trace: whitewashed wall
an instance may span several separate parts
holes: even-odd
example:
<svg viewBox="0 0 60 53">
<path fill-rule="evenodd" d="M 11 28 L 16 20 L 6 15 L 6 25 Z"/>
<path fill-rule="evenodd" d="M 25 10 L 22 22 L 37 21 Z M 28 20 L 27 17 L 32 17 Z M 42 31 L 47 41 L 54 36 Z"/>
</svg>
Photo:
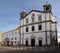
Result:
<svg viewBox="0 0 60 53">
<path fill-rule="evenodd" d="M 52 23 L 53 22 L 53 18 L 56 21 L 55 17 L 53 17 L 51 13 L 40 13 L 40 12 L 35 12 L 33 11 L 33 12 L 31 12 L 29 15 L 24 18 L 24 19 L 21 20 L 24 20 L 24 23 L 23 23 L 23 21 L 21 21 L 21 26 L 23 26 L 23 27 L 21 27 L 21 36 L 23 36 L 22 33 L 24 33 L 24 41 L 23 41 L 25 45 L 25 38 L 28 38 L 30 40 L 28 41 L 29 43 L 28 44 L 31 45 L 31 38 L 30 38 L 32 34 L 32 30 L 31 29 L 32 26 L 35 26 L 35 31 L 33 31 L 35 37 L 36 36 L 36 39 L 35 40 L 36 42 L 35 42 L 36 45 L 38 45 L 38 39 L 37 39 L 38 37 L 42 37 L 43 39 L 42 39 L 42 45 L 45 45 L 46 44 L 46 35 L 45 32 L 44 33 L 42 31 L 49 31 L 47 32 L 47 43 L 49 45 L 52 43 L 50 42 L 50 30 L 55 31 L 56 28 L 55 27 L 56 25 Z M 34 24 L 32 24 L 32 19 L 31 16 L 32 16 L 32 14 L 35 14 L 35 17 L 34 17 L 35 18 L 35 21 L 33 22 Z M 41 21 L 38 21 L 38 15 L 41 15 L 42 16 L 42 20 Z M 42 25 L 42 30 L 38 30 L 38 26 L 40 24 Z M 56 32 L 52 33 L 52 35 L 56 37 Z M 28 24 L 26 24 L 26 20 L 28 18 Z M 26 27 L 28 27 L 28 32 L 26 32 Z M 43 22 L 43 21 L 48 21 L 48 22 Z M 45 24 L 46 24 L 46 27 L 45 27 Z M 22 24 L 24 24 L 24 26 Z M 21 37 L 21 39 L 23 38 Z M 39 22 L 41 22 L 39 23 Z M 48 28 L 46 29 L 46 28 Z M 38 32 L 36 33 L 36 32 Z M 52 21 L 52 22 L 51 21 Z M 50 28 L 51 27 L 51 28 Z M 55 34 L 54 33 L 55 33 Z"/>
<path fill-rule="evenodd" d="M 13 41 L 13 45 L 16 45 L 14 44 L 18 45 L 20 40 L 20 36 L 18 28 L 17 30 L 15 30 L 3 33 L 2 36 L 2 41 L 3 43 L 7 36 L 7 38 L 11 41 L 9 42 Z M 12 37 L 13 39 L 14 40 L 11 39 Z M 16 40 L 17 43 L 15 43 Z M 16 31 L 16 35 L 15 33 Z M 13 32 L 13 36 L 12 34 Z M 16 38 L 18 39 L 15 39 Z"/>
</svg>

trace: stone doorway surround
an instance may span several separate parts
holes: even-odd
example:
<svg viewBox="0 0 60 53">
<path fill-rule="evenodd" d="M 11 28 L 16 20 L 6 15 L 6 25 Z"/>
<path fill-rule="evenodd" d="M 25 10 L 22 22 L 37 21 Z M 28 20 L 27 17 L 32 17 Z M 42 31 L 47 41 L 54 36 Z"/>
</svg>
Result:
<svg viewBox="0 0 60 53">
<path fill-rule="evenodd" d="M 9 42 L 10 42 L 9 38 L 6 37 L 4 40 L 4 44 L 5 46 L 9 46 Z"/>
<path fill-rule="evenodd" d="M 28 46 L 29 44 L 29 38 L 25 38 L 25 46 Z"/>
<path fill-rule="evenodd" d="M 38 40 L 38 46 L 41 47 L 42 46 L 42 42 L 43 38 L 41 37 L 39 37 Z"/>
<path fill-rule="evenodd" d="M 35 38 L 36 40 L 36 36 L 32 35 L 31 36 L 30 38 L 31 42 L 31 46 L 34 47 L 35 47 L 36 42 Z"/>
</svg>

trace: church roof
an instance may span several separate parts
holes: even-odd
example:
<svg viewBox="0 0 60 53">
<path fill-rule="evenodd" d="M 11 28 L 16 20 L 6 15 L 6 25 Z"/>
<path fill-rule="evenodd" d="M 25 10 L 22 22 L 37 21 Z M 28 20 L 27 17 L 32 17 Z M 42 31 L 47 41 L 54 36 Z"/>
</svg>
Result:
<svg viewBox="0 0 60 53">
<path fill-rule="evenodd" d="M 31 12 L 35 12 L 46 13 L 50 13 L 48 12 L 36 10 L 32 10 L 24 17 L 28 16 Z"/>
</svg>

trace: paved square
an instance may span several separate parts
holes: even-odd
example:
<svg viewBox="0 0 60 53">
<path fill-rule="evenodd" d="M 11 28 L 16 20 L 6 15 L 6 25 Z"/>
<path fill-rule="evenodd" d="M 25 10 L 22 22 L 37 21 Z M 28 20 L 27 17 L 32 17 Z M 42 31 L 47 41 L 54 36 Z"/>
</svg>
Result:
<svg viewBox="0 0 60 53">
<path fill-rule="evenodd" d="M 45 51 L 44 51 L 36 50 L 38 51 L 32 50 L 21 50 L 17 48 L 7 47 L 0 47 L 0 53 L 60 53 L 60 46 L 58 46 L 53 49 L 51 49 L 51 48 Z"/>
</svg>

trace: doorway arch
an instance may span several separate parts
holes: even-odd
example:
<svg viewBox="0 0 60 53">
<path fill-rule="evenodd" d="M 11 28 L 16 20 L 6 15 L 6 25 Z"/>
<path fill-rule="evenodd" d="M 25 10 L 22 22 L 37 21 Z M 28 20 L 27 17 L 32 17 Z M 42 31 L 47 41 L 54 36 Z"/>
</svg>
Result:
<svg viewBox="0 0 60 53">
<path fill-rule="evenodd" d="M 5 46 L 9 46 L 9 41 L 10 43 L 9 38 L 6 37 L 4 40 L 4 44 Z"/>
<path fill-rule="evenodd" d="M 35 40 L 36 36 L 32 35 L 31 35 L 30 39 L 31 37 L 31 47 L 35 47 Z"/>
<path fill-rule="evenodd" d="M 40 37 L 38 39 L 38 46 L 41 47 L 42 47 L 42 39 L 44 38 Z"/>
<path fill-rule="evenodd" d="M 26 38 L 25 41 L 25 45 L 28 46 L 28 40 L 30 39 Z"/>
</svg>

